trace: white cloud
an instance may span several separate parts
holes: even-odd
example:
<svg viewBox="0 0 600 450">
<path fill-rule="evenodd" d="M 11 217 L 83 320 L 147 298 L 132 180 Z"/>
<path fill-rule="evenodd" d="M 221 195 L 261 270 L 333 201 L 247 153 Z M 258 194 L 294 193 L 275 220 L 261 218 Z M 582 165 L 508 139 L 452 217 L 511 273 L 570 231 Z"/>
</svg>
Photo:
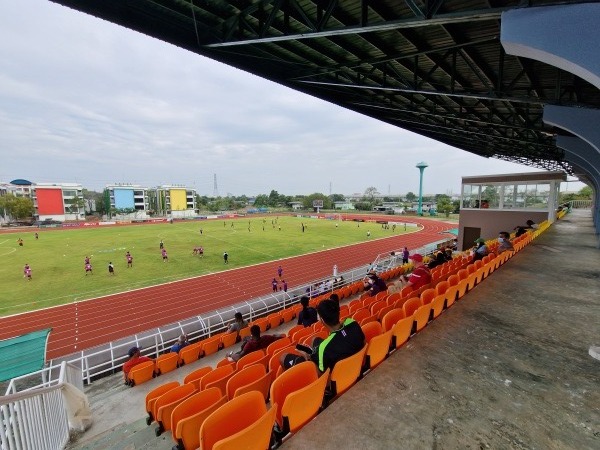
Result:
<svg viewBox="0 0 600 450">
<path fill-rule="evenodd" d="M 213 191 L 213 173 L 217 174 L 220 193 L 241 194 L 269 193 L 271 189 L 287 194 L 329 193 L 329 184 L 336 193 L 360 192 L 373 185 L 381 192 L 404 193 L 418 190 L 417 162 L 424 160 L 431 166 L 425 170 L 424 190 L 428 193 L 458 192 L 462 175 L 531 171 L 536 169 L 496 160 L 487 160 L 341 108 L 119 26 L 44 0 L 4 0 L 0 7 L 0 181 L 23 177 L 34 181 L 77 181 L 94 190 L 116 181 L 153 185 L 161 183 L 187 184 L 210 196 Z"/>
</svg>

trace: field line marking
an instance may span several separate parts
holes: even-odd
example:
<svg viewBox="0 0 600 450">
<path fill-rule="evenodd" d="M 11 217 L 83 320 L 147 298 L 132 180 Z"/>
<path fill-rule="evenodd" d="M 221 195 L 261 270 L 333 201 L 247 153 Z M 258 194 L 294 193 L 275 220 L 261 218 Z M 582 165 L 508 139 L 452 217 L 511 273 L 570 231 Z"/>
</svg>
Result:
<svg viewBox="0 0 600 450">
<path fill-rule="evenodd" d="M 12 247 L 14 248 L 10 248 L 7 250 L 11 250 L 5 253 L 0 254 L 0 258 L 2 256 L 6 256 L 16 251 L 16 248 Z"/>
</svg>

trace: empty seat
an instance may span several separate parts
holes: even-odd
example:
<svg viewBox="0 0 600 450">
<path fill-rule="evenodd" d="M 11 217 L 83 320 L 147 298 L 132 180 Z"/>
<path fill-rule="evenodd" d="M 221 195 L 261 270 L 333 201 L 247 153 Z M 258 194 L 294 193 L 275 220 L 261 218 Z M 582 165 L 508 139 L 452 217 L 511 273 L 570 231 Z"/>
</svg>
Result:
<svg viewBox="0 0 600 450">
<path fill-rule="evenodd" d="M 392 331 L 392 338 L 391 347 L 396 349 L 403 345 L 410 337 L 413 324 L 413 316 L 407 318 L 401 319 L 393 326 Z"/>
<path fill-rule="evenodd" d="M 384 332 L 392 329 L 392 328 L 399 320 L 404 318 L 405 316 L 404 312 L 402 308 L 395 308 L 390 311 L 383 317 L 382 322 L 382 328 Z"/>
<path fill-rule="evenodd" d="M 228 380 L 233 374 L 235 371 L 233 366 L 229 365 L 214 369 L 200 379 L 200 389 L 203 390 L 209 387 L 216 386 L 220 388 L 223 395 L 226 395 L 226 384 Z"/>
<path fill-rule="evenodd" d="M 250 329 L 251 328 L 247 326 L 247 327 L 241 329 L 238 333 L 240 340 L 243 340 L 245 337 L 249 337 L 251 334 Z"/>
<path fill-rule="evenodd" d="M 273 329 L 278 327 L 282 322 L 280 311 L 276 313 L 272 313 L 267 316 L 268 328 L 272 330 Z"/>
<path fill-rule="evenodd" d="M 435 297 L 436 293 L 435 289 L 430 288 L 423 291 L 420 296 L 421 301 L 423 305 L 425 305 L 431 303 Z"/>
<path fill-rule="evenodd" d="M 438 283 L 435 288 L 435 296 L 442 294 L 444 294 L 448 288 L 450 286 L 448 281 L 442 281 Z"/>
<path fill-rule="evenodd" d="M 154 419 L 153 412 L 153 407 L 156 400 L 158 398 L 165 393 L 181 385 L 178 381 L 174 381 L 163 384 L 152 390 L 146 395 L 145 400 L 145 407 L 148 414 L 148 418 L 146 420 L 147 425 L 150 425 Z"/>
<path fill-rule="evenodd" d="M 288 330 L 287 337 L 291 339 L 295 333 L 301 330 L 303 330 L 306 328 L 302 325 L 296 325 L 294 326 Z"/>
<path fill-rule="evenodd" d="M 294 319 L 295 315 L 294 311 L 290 309 L 286 309 L 281 312 L 281 318 L 284 324 L 285 323 L 292 321 Z"/>
<path fill-rule="evenodd" d="M 260 364 L 267 368 L 268 364 L 268 357 L 263 350 L 256 350 L 241 357 L 237 362 L 236 366 L 236 370 L 240 370 L 249 365 L 256 364 Z"/>
<path fill-rule="evenodd" d="M 417 309 L 413 315 L 414 323 L 414 327 L 415 325 L 414 331 L 417 332 L 421 330 L 426 326 L 428 322 L 430 317 L 431 307 L 431 303 L 426 304 L 421 306 Z"/>
<path fill-rule="evenodd" d="M 353 314 L 352 317 L 356 322 L 359 322 L 364 319 L 370 316 L 371 316 L 370 310 L 366 308 L 362 308 Z"/>
<path fill-rule="evenodd" d="M 361 373 L 362 363 L 367 349 L 367 345 L 365 345 L 362 350 L 351 356 L 341 360 L 336 363 L 332 371 L 330 381 L 331 398 L 334 398 L 342 394 L 352 386 L 358 379 Z"/>
<path fill-rule="evenodd" d="M 171 415 L 171 429 L 173 438 L 180 450 L 187 450 L 196 449 L 200 446 L 199 431 L 204 420 L 214 411 L 227 402 L 227 397 L 222 395 L 218 388 L 210 388 L 192 395 L 184 400 L 176 406 Z"/>
<path fill-rule="evenodd" d="M 272 382 L 270 393 L 270 401 L 278 405 L 275 416 L 275 420 L 280 430 L 284 429 L 282 410 L 283 406 L 288 395 L 305 387 L 318 379 L 318 371 L 316 366 L 313 362 L 307 361 L 299 364 L 295 365 L 284 372 Z"/>
<path fill-rule="evenodd" d="M 238 336 L 236 332 L 232 332 L 230 333 L 226 333 L 221 336 L 220 341 L 220 347 L 223 348 L 227 348 L 233 346 L 237 342 Z"/>
<path fill-rule="evenodd" d="M 314 333 L 313 329 L 311 327 L 307 327 L 300 330 L 296 331 L 293 335 L 291 339 L 293 343 L 298 343 L 301 339 Z"/>
<path fill-rule="evenodd" d="M 191 344 L 185 347 L 179 351 L 179 361 L 180 365 L 189 364 L 199 359 L 201 355 L 202 347 L 202 341 L 197 343 Z"/>
<path fill-rule="evenodd" d="M 321 376 L 304 387 L 288 394 L 285 398 L 284 404 L 281 410 L 282 424 L 280 429 L 276 433 L 276 437 L 279 442 L 289 433 L 295 433 L 314 418 L 318 413 L 322 405 L 330 371 L 327 369 Z"/>
<path fill-rule="evenodd" d="M 404 303 L 403 308 L 405 315 L 405 317 L 411 317 L 418 308 L 422 306 L 422 303 L 419 297 L 413 297 L 408 300 Z"/>
<path fill-rule="evenodd" d="M 431 304 L 431 314 L 430 318 L 433 319 L 439 316 L 443 310 L 445 305 L 446 297 L 445 293 L 436 296 Z"/>
<path fill-rule="evenodd" d="M 363 371 L 364 372 L 371 370 L 381 363 L 387 356 L 389 351 L 392 335 L 392 329 L 386 332 L 375 336 L 369 341 L 364 362 Z"/>
<path fill-rule="evenodd" d="M 267 371 L 263 365 L 258 364 L 248 366 L 237 372 L 229 379 L 226 386 L 227 396 L 230 400 L 236 396 L 249 391 L 254 390 L 261 392 L 264 398 L 265 402 L 268 398 L 271 381 L 271 375 Z"/>
<path fill-rule="evenodd" d="M 271 356 L 279 349 L 287 347 L 291 345 L 291 341 L 289 337 L 285 337 L 275 341 L 268 345 L 266 349 L 266 354 L 270 356 Z"/>
<path fill-rule="evenodd" d="M 171 414 L 175 407 L 189 396 L 196 392 L 196 387 L 192 384 L 184 384 L 168 391 L 159 397 L 157 399 L 153 407 L 153 414 L 158 425 L 155 432 L 158 437 L 163 431 L 171 429 Z"/>
<path fill-rule="evenodd" d="M 155 362 L 156 368 L 156 374 L 159 375 L 172 371 L 176 369 L 178 365 L 179 357 L 178 353 L 167 353 L 157 357 Z"/>
<path fill-rule="evenodd" d="M 267 450 L 270 446 L 275 408 L 267 409 L 260 393 L 256 392 L 248 392 L 231 400 L 213 412 L 204 422 L 200 430 L 200 441 L 202 450 L 237 450 L 245 448 L 260 450 Z"/>
<path fill-rule="evenodd" d="M 220 341 L 222 336 L 214 336 L 209 338 L 202 341 L 202 353 L 201 351 L 202 356 L 207 356 L 216 353 L 219 349 Z"/>
<path fill-rule="evenodd" d="M 361 326 L 368 323 L 373 322 L 377 322 L 377 315 L 371 315 L 367 317 L 360 320 L 359 323 Z"/>
<path fill-rule="evenodd" d="M 365 343 L 369 343 L 371 339 L 378 335 L 382 334 L 382 325 L 378 322 L 370 322 L 364 325 L 361 325 L 361 328 L 365 336 Z"/>
<path fill-rule="evenodd" d="M 212 367 L 207 366 L 197 369 L 185 376 L 184 381 L 185 384 L 193 383 L 196 387 L 197 390 L 200 390 L 200 379 L 207 374 L 213 370 Z"/>
</svg>

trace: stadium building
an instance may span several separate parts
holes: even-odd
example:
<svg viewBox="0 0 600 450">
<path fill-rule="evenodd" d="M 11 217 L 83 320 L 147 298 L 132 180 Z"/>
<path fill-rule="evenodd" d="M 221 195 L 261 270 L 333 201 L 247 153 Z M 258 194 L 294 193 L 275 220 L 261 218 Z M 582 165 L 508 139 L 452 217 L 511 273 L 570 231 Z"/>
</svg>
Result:
<svg viewBox="0 0 600 450">
<path fill-rule="evenodd" d="M 104 190 L 104 202 L 106 210 L 133 218 L 147 218 L 150 210 L 149 203 L 148 188 L 139 185 L 127 184 L 115 184 L 111 185 L 107 185 Z"/>
<path fill-rule="evenodd" d="M 77 183 L 35 183 L 32 187 L 31 192 L 35 210 L 35 215 L 39 221 L 52 220 L 62 221 L 77 220 L 85 220 L 85 203 L 83 199 L 82 185 Z"/>
<path fill-rule="evenodd" d="M 196 216 L 196 191 L 181 185 L 162 185 L 148 191 L 150 209 L 156 212 L 156 214 L 161 216 L 168 215 L 172 218 L 187 218 Z"/>
</svg>

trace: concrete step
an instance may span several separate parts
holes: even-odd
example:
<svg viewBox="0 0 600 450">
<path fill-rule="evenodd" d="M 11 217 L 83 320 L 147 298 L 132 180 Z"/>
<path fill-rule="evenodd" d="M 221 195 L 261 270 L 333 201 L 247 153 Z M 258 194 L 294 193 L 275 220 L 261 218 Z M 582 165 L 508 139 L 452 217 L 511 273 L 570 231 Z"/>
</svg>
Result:
<svg viewBox="0 0 600 450">
<path fill-rule="evenodd" d="M 153 450 L 169 450 L 175 443 L 172 438 L 170 431 L 164 433 L 160 436 L 156 438 L 155 431 L 156 425 L 154 422 L 151 426 L 147 426 L 144 418 L 132 423 L 119 425 L 91 439 L 81 441 L 75 436 L 65 449 L 68 450 L 136 450 L 140 449 Z"/>
</svg>

